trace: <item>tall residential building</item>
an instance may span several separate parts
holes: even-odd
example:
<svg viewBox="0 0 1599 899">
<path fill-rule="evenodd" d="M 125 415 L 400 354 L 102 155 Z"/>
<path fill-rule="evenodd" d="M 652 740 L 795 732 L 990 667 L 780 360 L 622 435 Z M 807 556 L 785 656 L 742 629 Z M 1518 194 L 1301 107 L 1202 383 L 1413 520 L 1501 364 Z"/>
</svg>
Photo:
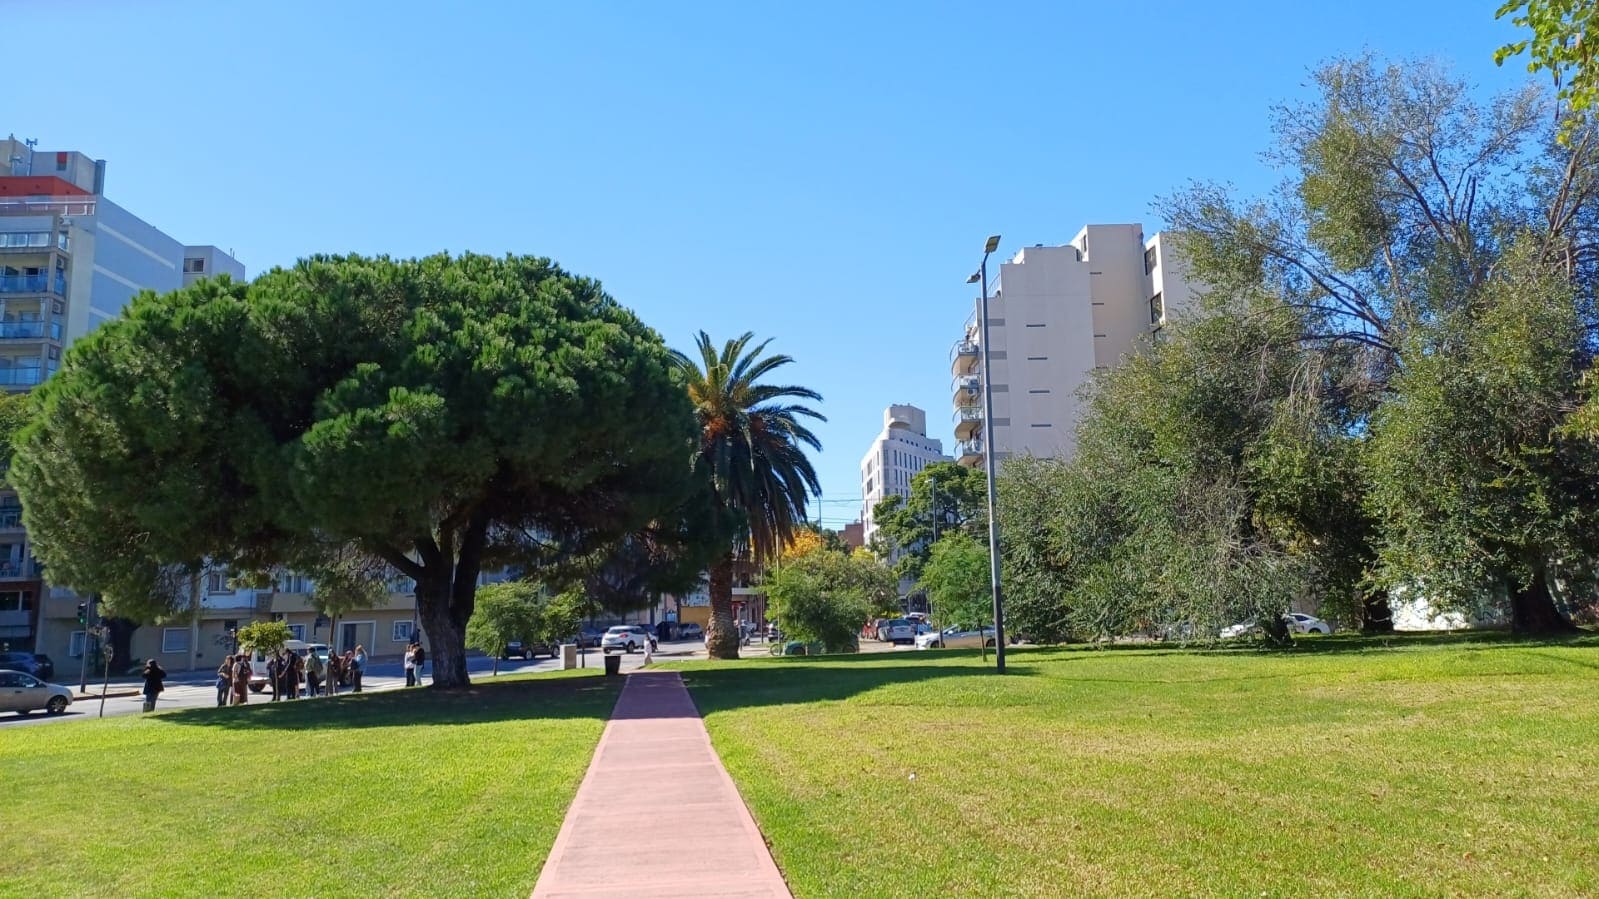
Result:
<svg viewBox="0 0 1599 899">
<path fill-rule="evenodd" d="M 926 411 L 912 405 L 891 405 L 884 411 L 884 426 L 863 458 L 861 464 L 863 506 L 862 515 L 862 538 L 869 546 L 877 532 L 874 511 L 876 504 L 888 496 L 909 496 L 911 478 L 931 463 L 951 460 L 943 453 L 941 440 L 927 436 Z"/>
<path fill-rule="evenodd" d="M 1079 393 L 1095 369 L 1111 367 L 1134 351 L 1191 303 L 1194 296 L 1170 239 L 1158 233 L 1146 241 L 1140 224 L 1088 225 L 1067 245 L 1029 247 L 1001 264 L 998 279 L 990 286 L 989 323 L 995 461 L 1015 456 L 1069 457 L 1075 449 L 1075 429 L 1081 413 Z M 975 308 L 951 353 L 956 456 L 964 465 L 984 464 L 980 332 Z"/>
<path fill-rule="evenodd" d="M 31 389 L 57 370 L 66 347 L 114 316 L 141 290 L 172 291 L 200 277 L 224 273 L 243 280 L 244 266 L 213 246 L 187 246 L 105 198 L 106 164 L 74 151 L 36 151 L 32 143 L 11 138 L 0 140 L 0 387 L 13 392 Z M 14 491 L 0 490 L 0 646 L 15 650 L 47 651 L 40 641 L 41 614 L 75 620 L 76 598 L 66 592 L 46 600 L 44 575 L 33 558 Z M 73 645 L 81 650 L 81 630 Z"/>
</svg>

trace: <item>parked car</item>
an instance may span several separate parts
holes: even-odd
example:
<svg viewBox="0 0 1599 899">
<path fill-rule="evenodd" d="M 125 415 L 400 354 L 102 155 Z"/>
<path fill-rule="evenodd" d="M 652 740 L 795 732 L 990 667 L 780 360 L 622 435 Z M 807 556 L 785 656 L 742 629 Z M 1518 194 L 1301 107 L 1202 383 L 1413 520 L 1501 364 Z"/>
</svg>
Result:
<svg viewBox="0 0 1599 899">
<path fill-rule="evenodd" d="M 54 677 L 55 670 L 52 660 L 46 655 L 20 651 L 7 651 L 0 654 L 0 670 L 13 670 L 28 673 L 39 679 L 47 681 Z"/>
<path fill-rule="evenodd" d="M 785 637 L 775 621 L 768 624 L 765 634 L 765 640 L 768 642 L 779 642 Z"/>
<path fill-rule="evenodd" d="M 504 659 L 519 658 L 526 660 L 532 660 L 542 653 L 556 659 L 559 654 L 558 647 L 541 641 L 529 640 L 527 641 L 512 641 L 507 643 L 504 655 Z"/>
<path fill-rule="evenodd" d="M 581 648 L 592 648 L 599 647 L 606 631 L 596 626 L 584 625 L 572 641 Z"/>
<path fill-rule="evenodd" d="M 37 709 L 43 709 L 50 715 L 61 715 L 72 701 L 72 691 L 66 687 L 51 684 L 25 672 L 7 669 L 0 671 L 0 711 L 10 711 L 25 715 Z"/>
<path fill-rule="evenodd" d="M 258 649 L 251 654 L 251 673 L 249 681 L 249 689 L 253 692 L 260 693 L 267 689 L 270 678 L 269 659 L 265 653 Z M 320 647 L 325 654 L 327 648 L 325 644 L 312 644 L 292 639 L 285 642 L 284 649 L 303 655 L 315 647 Z"/>
<path fill-rule="evenodd" d="M 607 653 L 613 650 L 618 650 L 631 653 L 647 647 L 654 648 L 655 640 L 643 625 L 616 625 L 607 630 L 601 639 L 600 648 Z"/>
<path fill-rule="evenodd" d="M 677 625 L 676 635 L 678 640 L 699 640 L 704 638 L 704 630 L 700 624 L 692 622 L 685 622 Z"/>
<path fill-rule="evenodd" d="M 1283 615 L 1293 633 L 1330 635 L 1334 630 L 1331 624 L 1314 616 L 1297 612 Z M 1223 628 L 1219 636 L 1225 640 L 1259 633 L 1261 629 L 1258 622 L 1243 622 Z"/>
<path fill-rule="evenodd" d="M 938 631 L 931 631 L 916 637 L 915 644 L 917 649 L 970 648 L 978 648 L 982 646 L 993 647 L 995 643 L 995 632 L 992 626 L 983 626 L 979 629 L 957 625 Z"/>
<path fill-rule="evenodd" d="M 916 627 L 910 620 L 903 618 L 895 618 L 887 621 L 880 630 L 880 640 L 897 644 L 902 643 L 913 643 L 917 635 Z"/>
</svg>

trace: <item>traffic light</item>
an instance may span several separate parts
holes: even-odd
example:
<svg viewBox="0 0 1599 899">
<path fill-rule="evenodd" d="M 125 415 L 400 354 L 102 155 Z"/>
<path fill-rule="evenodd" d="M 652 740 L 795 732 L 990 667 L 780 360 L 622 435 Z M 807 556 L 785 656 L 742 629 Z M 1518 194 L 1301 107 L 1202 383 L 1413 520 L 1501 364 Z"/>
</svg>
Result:
<svg viewBox="0 0 1599 899">
<path fill-rule="evenodd" d="M 77 605 L 77 619 L 79 624 L 83 625 L 87 623 L 87 603 L 83 602 L 79 602 Z"/>
</svg>

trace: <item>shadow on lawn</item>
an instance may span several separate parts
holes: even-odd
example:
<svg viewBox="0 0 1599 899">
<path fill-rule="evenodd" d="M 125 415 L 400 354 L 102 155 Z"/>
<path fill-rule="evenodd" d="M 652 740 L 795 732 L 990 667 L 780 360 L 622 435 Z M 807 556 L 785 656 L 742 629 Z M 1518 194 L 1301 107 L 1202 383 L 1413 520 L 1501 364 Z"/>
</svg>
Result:
<svg viewBox="0 0 1599 899">
<path fill-rule="evenodd" d="M 248 730 L 300 731 L 407 726 L 478 724 L 517 720 L 585 718 L 606 719 L 610 714 L 621 686 L 621 678 L 584 677 L 477 684 L 463 690 L 411 689 L 341 695 L 335 698 L 252 703 L 243 707 L 186 709 L 154 716 L 152 720 L 165 724 Z"/>
<path fill-rule="evenodd" d="M 995 677 L 992 666 L 983 667 L 903 662 L 903 657 L 877 654 L 825 656 L 812 659 L 794 659 L 759 667 L 731 665 L 686 669 L 679 672 L 703 713 L 752 706 L 779 705 L 847 699 L 883 686 L 954 678 Z M 1008 664 L 1005 678 L 1028 677 L 1037 673 L 1032 665 Z M 932 659 L 944 654 L 934 653 Z"/>
</svg>

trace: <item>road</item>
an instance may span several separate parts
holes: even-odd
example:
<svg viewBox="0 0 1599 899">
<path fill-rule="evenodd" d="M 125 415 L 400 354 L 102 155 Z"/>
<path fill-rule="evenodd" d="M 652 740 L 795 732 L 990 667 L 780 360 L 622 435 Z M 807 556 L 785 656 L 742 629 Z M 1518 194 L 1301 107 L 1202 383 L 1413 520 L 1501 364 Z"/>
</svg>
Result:
<svg viewBox="0 0 1599 899">
<path fill-rule="evenodd" d="M 167 678 L 166 688 L 158 700 L 157 711 L 216 707 L 215 674 L 182 671 Z M 100 716 L 99 684 L 90 686 L 95 695 L 76 697 L 65 713 L 59 716 L 47 716 L 40 710 L 25 717 L 0 712 L 0 729 L 93 719 Z M 104 716 L 109 717 L 141 713 L 143 699 L 141 695 L 119 695 L 138 690 L 139 682 L 125 681 L 112 683 L 104 704 Z M 363 680 L 364 690 L 377 692 L 404 688 L 403 664 L 396 661 L 371 664 Z M 529 661 L 501 660 L 499 674 L 559 670 L 558 659 L 543 658 Z M 494 659 L 484 656 L 473 656 L 468 658 L 468 670 L 475 681 L 491 680 Z M 698 649 L 703 656 L 703 646 L 696 641 L 669 643 L 661 645 L 661 656 L 687 658 Z M 643 667 L 644 654 L 623 655 L 623 671 Z M 590 650 L 582 660 L 586 667 L 602 668 L 603 664 L 598 650 Z M 270 701 L 270 693 L 250 694 L 250 704 Z M 340 695 L 349 695 L 347 687 Z"/>
</svg>

